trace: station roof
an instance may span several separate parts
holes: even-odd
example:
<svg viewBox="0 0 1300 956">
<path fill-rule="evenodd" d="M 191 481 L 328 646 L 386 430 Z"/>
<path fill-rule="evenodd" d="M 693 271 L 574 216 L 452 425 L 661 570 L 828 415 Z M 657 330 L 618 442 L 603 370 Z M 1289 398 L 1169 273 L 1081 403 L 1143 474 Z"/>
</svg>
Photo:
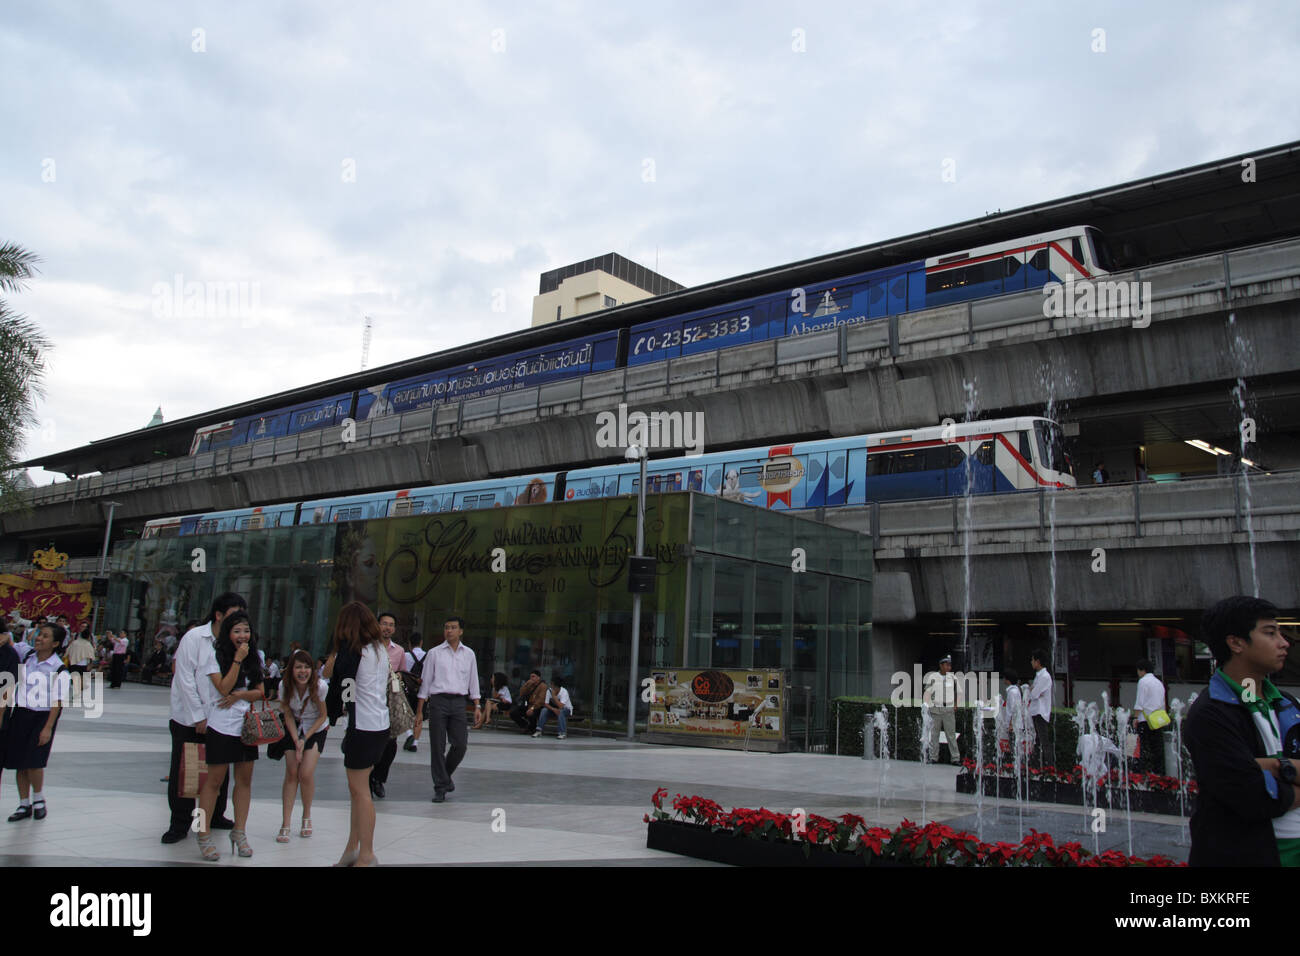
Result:
<svg viewBox="0 0 1300 956">
<path fill-rule="evenodd" d="M 164 458 L 186 456 L 197 428 L 512 352 L 543 347 L 569 339 L 823 280 L 1074 225 L 1095 225 L 1108 239 L 1119 268 L 1138 268 L 1152 262 L 1202 255 L 1293 236 L 1300 232 L 1300 140 L 1151 177 L 1020 208 L 689 288 L 571 319 L 532 328 L 293 389 L 197 415 L 95 441 L 87 445 L 21 462 L 19 467 L 39 467 L 71 475 L 113 471 Z M 584 265 L 580 263 L 546 273 L 544 277 Z"/>
</svg>

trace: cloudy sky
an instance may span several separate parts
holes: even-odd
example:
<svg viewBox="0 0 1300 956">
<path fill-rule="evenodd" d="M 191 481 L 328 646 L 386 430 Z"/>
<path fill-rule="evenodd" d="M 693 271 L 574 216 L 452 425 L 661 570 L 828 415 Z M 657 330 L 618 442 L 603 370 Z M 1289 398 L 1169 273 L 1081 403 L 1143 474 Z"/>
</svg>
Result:
<svg viewBox="0 0 1300 956">
<path fill-rule="evenodd" d="M 41 276 L 12 304 L 42 325 L 52 342 L 40 423 L 25 447 L 33 458 L 145 425 L 158 405 L 170 420 L 359 369 L 364 313 L 374 317 L 370 367 L 527 327 L 540 271 L 614 250 L 689 286 L 1300 138 L 1300 20 L 1292 3 L 992 4 L 958 3 L 564 3 L 120 2 L 45 2 L 9 7 L 0 26 L 0 75 L 6 88 L 0 166 L 0 236 L 42 256 Z M 244 305 L 191 315 L 165 291 L 178 283 L 242 283 Z"/>
</svg>

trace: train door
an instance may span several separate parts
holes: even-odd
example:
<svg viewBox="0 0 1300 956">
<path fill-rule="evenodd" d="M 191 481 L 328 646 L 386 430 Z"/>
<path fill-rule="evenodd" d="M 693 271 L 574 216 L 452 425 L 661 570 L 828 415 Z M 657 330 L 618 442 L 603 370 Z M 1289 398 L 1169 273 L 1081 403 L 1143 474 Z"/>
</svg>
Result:
<svg viewBox="0 0 1300 956">
<path fill-rule="evenodd" d="M 1003 293 L 1025 292 L 1027 272 L 1024 265 L 1025 255 L 1025 249 L 1017 249 L 1008 251 L 1003 260 Z"/>
</svg>

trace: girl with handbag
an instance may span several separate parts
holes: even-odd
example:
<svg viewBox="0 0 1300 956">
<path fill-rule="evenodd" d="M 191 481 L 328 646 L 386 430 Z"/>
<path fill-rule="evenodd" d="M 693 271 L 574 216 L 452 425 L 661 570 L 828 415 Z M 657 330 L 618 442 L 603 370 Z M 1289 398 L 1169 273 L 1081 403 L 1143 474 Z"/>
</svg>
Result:
<svg viewBox="0 0 1300 956">
<path fill-rule="evenodd" d="M 206 660 L 202 662 L 219 695 L 208 708 L 205 740 L 208 771 L 199 798 L 203 828 L 197 838 L 203 860 L 216 861 L 220 856 L 210 837 L 208 823 L 212 818 L 219 790 L 230 764 L 234 764 L 234 786 L 231 801 L 234 807 L 234 828 L 230 832 L 232 851 L 245 858 L 254 855 L 246 839 L 246 827 L 250 803 L 253 763 L 258 757 L 257 746 L 246 745 L 242 738 L 245 720 L 252 702 L 262 699 L 262 673 L 247 612 L 239 609 L 223 617 L 215 646 L 205 650 Z"/>
<path fill-rule="evenodd" d="M 337 866 L 369 866 L 377 864 L 373 843 L 376 817 L 369 783 L 371 769 L 382 755 L 390 740 L 388 698 L 390 666 L 383 636 L 376 618 L 363 603 L 352 601 L 340 610 L 333 636 L 334 651 L 324 670 L 331 682 L 329 713 L 332 721 L 345 709 L 349 719 L 342 747 L 351 803 L 350 827 L 347 845 Z M 351 694 L 342 694 L 340 688 L 351 688 Z"/>
<path fill-rule="evenodd" d="M 298 789 L 302 792 L 303 816 L 300 836 L 306 838 L 312 835 L 311 809 L 315 786 L 314 775 L 318 760 L 323 751 L 328 731 L 325 701 L 327 693 L 327 683 L 320 676 L 315 663 L 306 651 L 296 650 L 291 657 L 280 693 L 280 704 L 287 732 L 286 737 L 268 748 L 268 756 L 277 759 L 283 754 L 287 763 L 282 792 L 283 815 L 281 828 L 275 842 L 289 843 L 292 813 Z"/>
</svg>

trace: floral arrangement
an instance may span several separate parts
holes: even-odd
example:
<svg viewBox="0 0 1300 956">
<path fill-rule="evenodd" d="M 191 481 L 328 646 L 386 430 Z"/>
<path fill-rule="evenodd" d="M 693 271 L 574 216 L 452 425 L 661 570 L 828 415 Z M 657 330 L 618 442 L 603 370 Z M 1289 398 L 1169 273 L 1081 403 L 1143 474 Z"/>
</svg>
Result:
<svg viewBox="0 0 1300 956">
<path fill-rule="evenodd" d="M 1176 777 L 1152 773 L 1148 774 L 1131 772 L 1121 777 L 1119 769 L 1114 769 L 1096 779 L 1098 787 L 1125 787 L 1139 791 L 1177 793 L 1184 782 L 1189 794 L 1197 794 L 1197 782 L 1191 779 L 1182 782 Z M 1031 782 L 1048 782 L 1072 785 L 1086 783 L 1082 765 L 1075 765 L 1069 770 L 1059 769 L 1053 766 L 1037 767 L 1022 767 L 1021 772 Z M 999 765 L 987 761 L 983 771 L 986 776 L 995 775 L 1006 778 L 1015 778 L 1014 763 L 1008 762 Z M 963 772 L 970 775 L 976 775 L 976 765 L 974 759 L 966 758 L 962 761 Z"/>
<path fill-rule="evenodd" d="M 1160 855 L 1149 858 L 1131 857 L 1113 849 L 1096 855 L 1075 842 L 1056 845 L 1051 835 L 1032 830 L 1021 843 L 984 843 L 968 832 L 960 832 L 937 822 L 920 825 L 905 819 L 897 828 L 868 826 L 863 817 L 849 813 L 833 819 L 813 814 L 784 814 L 762 808 L 725 810 L 717 803 L 704 797 L 675 794 L 670 812 L 663 807 L 668 791 L 661 787 L 652 794 L 653 813 L 644 815 L 643 822 L 675 820 L 706 827 L 715 832 L 729 832 L 736 837 L 802 843 L 807 856 L 815 845 L 845 853 L 856 853 L 868 857 L 867 862 L 889 862 L 923 866 L 1092 867 L 1144 866 L 1165 867 L 1184 865 Z"/>
</svg>

